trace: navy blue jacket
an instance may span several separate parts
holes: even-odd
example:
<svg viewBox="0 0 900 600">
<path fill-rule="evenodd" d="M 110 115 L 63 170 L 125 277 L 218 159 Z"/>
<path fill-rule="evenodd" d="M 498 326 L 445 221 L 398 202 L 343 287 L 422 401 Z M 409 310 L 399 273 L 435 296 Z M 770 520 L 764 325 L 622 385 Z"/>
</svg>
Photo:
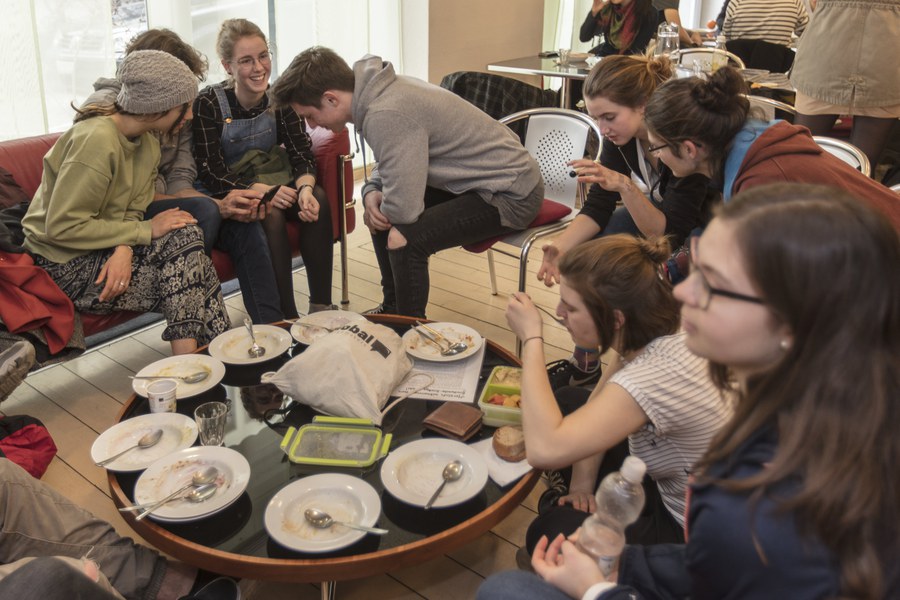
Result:
<svg viewBox="0 0 900 600">
<path fill-rule="evenodd" d="M 600 595 L 601 600 L 633 599 L 637 598 L 709 600 L 715 599 L 768 600 L 779 598 L 795 600 L 820 600 L 837 596 L 839 589 L 839 567 L 835 558 L 818 540 L 801 534 L 792 514 L 776 514 L 772 495 L 790 495 L 799 482 L 789 481 L 781 484 L 755 505 L 750 503 L 748 494 L 730 493 L 715 485 L 692 485 L 688 516 L 688 545 L 629 546 L 623 554 L 619 580 L 623 584 Z M 710 469 L 710 476 L 722 479 L 743 479 L 758 473 L 774 455 L 778 439 L 772 429 L 765 429 L 752 436 L 730 460 Z M 764 556 L 757 550 L 754 540 Z"/>
</svg>

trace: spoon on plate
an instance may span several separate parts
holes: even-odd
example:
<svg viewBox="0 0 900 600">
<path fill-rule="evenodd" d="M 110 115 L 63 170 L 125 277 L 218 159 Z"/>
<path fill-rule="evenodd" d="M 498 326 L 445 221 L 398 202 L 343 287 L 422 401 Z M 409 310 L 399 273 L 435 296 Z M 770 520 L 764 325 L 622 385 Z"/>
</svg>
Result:
<svg viewBox="0 0 900 600">
<path fill-rule="evenodd" d="M 252 358 L 257 358 L 261 357 L 266 353 L 266 349 L 258 344 L 256 340 L 252 324 L 249 318 L 245 318 L 243 322 L 249 333 L 252 341 L 252 345 L 248 350 L 248 355 Z"/>
<path fill-rule="evenodd" d="M 465 342 L 459 341 L 451 343 L 444 335 L 419 321 L 415 321 L 417 326 L 415 329 L 420 335 L 427 331 L 425 337 L 440 347 L 440 354 L 443 356 L 452 356 L 468 350 L 468 346 Z M 442 343 L 443 341 L 447 344 L 446 349 Z"/>
<path fill-rule="evenodd" d="M 141 520 L 149 514 L 192 487 L 199 487 L 205 484 L 212 483 L 217 478 L 219 471 L 215 466 L 210 466 L 205 469 L 195 472 L 192 477 L 191 482 L 176 490 L 164 498 L 154 503 L 148 507 L 136 517 L 136 521 Z"/>
<path fill-rule="evenodd" d="M 139 380 L 171 379 L 178 380 L 188 384 L 198 383 L 208 378 L 210 373 L 207 371 L 200 371 L 184 376 L 165 376 L 161 375 L 151 376 L 129 376 L 129 378 Z"/>
<path fill-rule="evenodd" d="M 447 464 L 442 471 L 442 478 L 443 480 L 440 485 L 425 505 L 424 509 L 430 509 L 440 494 L 447 482 L 457 480 L 462 476 L 464 469 L 463 464 L 459 461 L 455 460 Z"/>
<path fill-rule="evenodd" d="M 145 449 L 154 446 L 161 438 L 163 433 L 162 429 L 154 429 L 141 437 L 137 443 L 112 456 L 95 463 L 98 466 L 103 466 L 111 462 L 129 452 L 137 448 Z"/>
<path fill-rule="evenodd" d="M 196 503 L 203 502 L 212 496 L 218 489 L 218 485 L 214 483 L 207 483 L 196 487 L 187 493 L 171 500 L 180 499 L 185 499 L 191 502 Z M 149 504 L 137 504 L 117 509 L 121 512 L 137 511 L 145 509 L 153 505 Z"/>
<path fill-rule="evenodd" d="M 388 533 L 389 531 L 385 529 L 373 527 L 369 527 L 340 521 L 336 521 L 327 513 L 321 510 L 314 508 L 309 508 L 304 511 L 304 516 L 309 523 L 314 527 L 324 529 L 329 527 L 334 524 L 378 535 L 383 535 Z"/>
</svg>

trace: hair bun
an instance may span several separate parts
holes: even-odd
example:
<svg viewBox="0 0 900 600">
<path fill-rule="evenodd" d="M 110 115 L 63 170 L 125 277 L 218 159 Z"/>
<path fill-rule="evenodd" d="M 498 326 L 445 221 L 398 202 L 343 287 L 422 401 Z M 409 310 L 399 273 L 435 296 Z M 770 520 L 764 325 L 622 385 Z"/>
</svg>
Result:
<svg viewBox="0 0 900 600">
<path fill-rule="evenodd" d="M 659 264 L 665 262 L 669 257 L 671 253 L 671 247 L 668 239 L 664 236 L 654 237 L 647 238 L 634 238 L 643 255 L 655 264 Z"/>
<path fill-rule="evenodd" d="M 741 98 L 741 94 L 745 92 L 746 86 L 742 77 L 736 70 L 730 67 L 722 67 L 713 73 L 708 80 L 696 78 L 691 94 L 692 98 L 702 107 L 709 111 L 719 113 L 728 113 L 732 104 L 736 98 Z"/>
</svg>

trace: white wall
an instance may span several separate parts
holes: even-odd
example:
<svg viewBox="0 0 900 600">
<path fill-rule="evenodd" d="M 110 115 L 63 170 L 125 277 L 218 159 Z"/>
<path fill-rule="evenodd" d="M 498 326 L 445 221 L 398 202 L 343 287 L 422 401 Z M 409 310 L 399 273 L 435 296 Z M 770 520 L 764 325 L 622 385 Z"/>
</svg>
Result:
<svg viewBox="0 0 900 600">
<path fill-rule="evenodd" d="M 438 84 L 443 76 L 458 70 L 484 71 L 490 62 L 537 54 L 541 49 L 543 29 L 544 0 L 433 0 L 429 3 L 428 24 L 428 81 Z"/>
</svg>

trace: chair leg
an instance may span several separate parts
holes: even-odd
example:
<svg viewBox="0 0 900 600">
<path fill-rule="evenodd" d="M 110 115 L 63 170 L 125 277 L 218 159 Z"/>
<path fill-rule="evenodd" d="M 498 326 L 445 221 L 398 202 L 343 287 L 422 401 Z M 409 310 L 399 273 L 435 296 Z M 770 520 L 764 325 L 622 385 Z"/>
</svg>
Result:
<svg viewBox="0 0 900 600">
<path fill-rule="evenodd" d="M 498 295 L 498 291 L 497 287 L 496 278 L 494 258 L 492 249 L 487 249 L 487 257 L 491 290 L 491 294 L 495 296 Z"/>
<path fill-rule="evenodd" d="M 347 202 L 348 193 L 346 186 L 345 170 L 350 162 L 353 158 L 353 154 L 348 155 L 339 155 L 340 165 L 339 172 L 341 196 L 339 204 L 341 208 L 339 212 L 340 226 L 340 242 L 341 272 L 342 278 L 341 287 L 342 293 L 341 304 L 345 306 L 349 304 L 349 277 L 348 254 L 347 210 L 352 210 L 355 203 L 354 201 Z"/>
</svg>

